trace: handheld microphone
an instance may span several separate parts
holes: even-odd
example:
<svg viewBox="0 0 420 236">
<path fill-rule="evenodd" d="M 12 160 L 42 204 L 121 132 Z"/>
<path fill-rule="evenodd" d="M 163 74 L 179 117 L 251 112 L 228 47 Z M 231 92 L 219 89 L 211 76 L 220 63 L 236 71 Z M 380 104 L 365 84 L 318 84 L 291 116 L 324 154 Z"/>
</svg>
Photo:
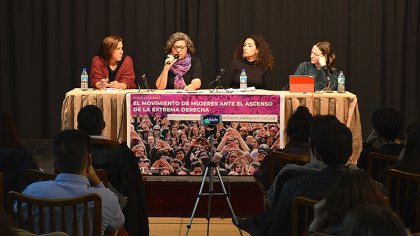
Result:
<svg viewBox="0 0 420 236">
<path fill-rule="evenodd" d="M 178 60 L 179 56 L 180 55 L 176 54 L 173 56 L 174 58 L 173 62 L 177 62 L 175 61 Z M 169 60 L 167 61 L 166 61 L 165 65 L 166 63 L 166 65 L 171 64 L 171 61 Z M 168 58 L 172 55 L 170 54 L 166 57 Z"/>
</svg>

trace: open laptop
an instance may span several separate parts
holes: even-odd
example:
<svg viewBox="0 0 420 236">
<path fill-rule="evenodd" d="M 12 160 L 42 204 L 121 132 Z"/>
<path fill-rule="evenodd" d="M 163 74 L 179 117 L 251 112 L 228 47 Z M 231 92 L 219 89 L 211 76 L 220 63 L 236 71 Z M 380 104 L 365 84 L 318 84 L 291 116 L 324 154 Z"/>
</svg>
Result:
<svg viewBox="0 0 420 236">
<path fill-rule="evenodd" d="M 290 86 L 289 91 L 292 92 L 314 93 L 314 78 L 313 76 L 303 75 L 290 75 L 289 78 L 289 84 Z"/>
</svg>

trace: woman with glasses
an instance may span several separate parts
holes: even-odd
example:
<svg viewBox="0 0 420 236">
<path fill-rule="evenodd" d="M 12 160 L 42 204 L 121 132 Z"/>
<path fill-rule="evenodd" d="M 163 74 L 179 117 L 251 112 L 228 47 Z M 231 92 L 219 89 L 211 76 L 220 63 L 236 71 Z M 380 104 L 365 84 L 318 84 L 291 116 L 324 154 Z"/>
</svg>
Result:
<svg viewBox="0 0 420 236">
<path fill-rule="evenodd" d="M 177 32 L 170 36 L 165 45 L 164 50 L 167 55 L 162 71 L 156 81 L 156 85 L 157 89 L 183 89 L 189 91 L 198 90 L 201 86 L 201 63 L 199 58 L 193 55 L 195 51 L 194 44 L 187 34 L 181 32 Z"/>
<path fill-rule="evenodd" d="M 102 41 L 97 54 L 92 60 L 91 71 L 90 78 L 91 76 L 91 87 L 101 89 L 107 88 L 124 89 L 132 89 L 137 88 L 135 81 L 135 75 L 133 65 L 133 61 L 130 56 L 123 55 L 123 39 L 118 36 L 108 36 Z"/>
<path fill-rule="evenodd" d="M 240 84 L 239 77 L 244 68 L 247 75 L 247 87 L 252 87 L 253 86 L 258 89 L 262 89 L 266 88 L 267 73 L 273 68 L 273 56 L 268 44 L 260 35 L 251 35 L 244 38 L 238 46 L 234 53 L 234 57 L 228 69 L 223 81 L 224 87 L 239 88 Z"/>
</svg>

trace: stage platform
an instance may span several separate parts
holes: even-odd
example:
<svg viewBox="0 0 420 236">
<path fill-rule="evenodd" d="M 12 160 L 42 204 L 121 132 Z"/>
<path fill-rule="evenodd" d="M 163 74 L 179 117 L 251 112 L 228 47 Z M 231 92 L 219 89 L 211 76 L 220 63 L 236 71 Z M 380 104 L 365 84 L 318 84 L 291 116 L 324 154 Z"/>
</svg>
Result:
<svg viewBox="0 0 420 236">
<path fill-rule="evenodd" d="M 148 201 L 148 213 L 150 217 L 190 217 L 198 194 L 202 179 L 202 176 L 143 176 L 145 184 L 147 201 Z M 254 180 L 252 176 L 223 176 L 222 178 L 234 210 L 236 215 L 241 216 L 245 216 L 254 215 L 262 212 L 263 208 L 263 194 Z M 47 172 L 53 172 L 53 139 L 23 139 L 23 144 L 27 149 L 33 153 L 34 157 L 40 168 Z M 212 199 L 211 216 L 224 218 L 231 216 L 225 197 L 215 196 Z M 200 217 L 205 217 L 207 212 L 207 196 L 202 196 L 195 216 Z M 214 192 L 221 192 L 220 183 L 214 180 Z M 206 183 L 203 192 L 208 192 L 208 187 Z"/>
</svg>

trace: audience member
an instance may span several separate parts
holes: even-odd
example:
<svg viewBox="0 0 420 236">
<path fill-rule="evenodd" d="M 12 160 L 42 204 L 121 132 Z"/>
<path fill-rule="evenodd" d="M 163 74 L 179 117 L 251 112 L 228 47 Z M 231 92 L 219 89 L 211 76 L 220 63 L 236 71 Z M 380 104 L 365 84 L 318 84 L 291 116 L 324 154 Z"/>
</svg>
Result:
<svg viewBox="0 0 420 236">
<path fill-rule="evenodd" d="M 363 144 L 363 149 L 357 164 L 359 168 L 366 169 L 366 163 L 367 155 L 371 152 L 377 152 L 390 155 L 397 156 L 399 155 L 404 146 L 396 142 L 401 129 L 401 118 L 399 112 L 392 108 L 385 107 L 381 107 L 374 111 L 371 118 L 371 122 L 373 129 L 366 140 Z"/>
<path fill-rule="evenodd" d="M 136 88 L 135 79 L 135 75 L 133 65 L 133 61 L 130 56 L 123 56 L 123 39 L 118 36 L 108 36 L 102 41 L 97 54 L 92 60 L 90 79 L 91 79 L 91 87 L 101 89 L 106 88 L 127 89 Z"/>
<path fill-rule="evenodd" d="M 253 235 L 290 235 L 290 209 L 293 198 L 301 196 L 317 199 L 322 199 L 329 193 L 334 186 L 341 175 L 347 174 L 349 170 L 346 164 L 352 153 L 352 135 L 350 130 L 343 124 L 337 121 L 332 121 L 322 124 L 315 132 L 315 134 L 311 135 L 315 157 L 325 166 L 320 173 L 303 176 L 289 180 L 282 188 L 277 203 L 269 207 L 259 216 L 239 220 L 238 227 L 248 232 Z"/>
<path fill-rule="evenodd" d="M 345 216 L 341 232 L 338 236 L 358 236 L 362 235 L 377 236 L 406 236 L 411 235 L 409 231 L 405 228 L 404 224 L 398 216 L 390 209 L 375 205 L 359 205 L 348 212 Z"/>
<path fill-rule="evenodd" d="M 101 197 L 102 203 L 102 213 L 101 228 L 102 236 L 106 232 L 117 230 L 123 226 L 125 219 L 118 202 L 118 198 L 115 194 L 105 187 L 96 174 L 92 166 L 92 160 L 90 155 L 91 147 L 91 141 L 89 136 L 85 132 L 76 130 L 66 130 L 61 132 L 55 137 L 54 144 L 54 160 L 60 172 L 54 181 L 47 181 L 37 182 L 29 185 L 22 193 L 33 197 L 48 198 L 68 198 L 80 196 L 92 193 L 96 193 Z M 57 229 L 65 231 L 70 234 L 74 233 L 72 228 L 63 229 L 58 225 Z M 48 218 L 44 223 L 49 224 Z M 82 231 L 77 233 L 81 235 Z M 35 221 L 34 225 L 38 225 Z"/>
<path fill-rule="evenodd" d="M 420 119 L 418 119 L 412 123 L 407 127 L 406 132 L 406 142 L 405 149 L 401 152 L 400 159 L 399 163 L 387 167 L 384 171 L 388 169 L 395 169 L 416 174 L 420 174 Z"/>
<path fill-rule="evenodd" d="M 253 86 L 258 89 L 265 89 L 267 86 L 267 74 L 272 70 L 273 64 L 273 56 L 268 44 L 260 35 L 253 34 L 244 38 L 237 47 L 232 61 L 223 80 L 224 87 L 239 88 L 240 84 L 240 80 L 239 78 L 242 70 L 245 70 L 247 77 L 247 86 L 249 87 Z"/>
<path fill-rule="evenodd" d="M 285 131 L 288 139 L 285 148 L 280 149 L 280 138 L 278 137 L 275 142 L 271 149 L 282 152 L 299 155 L 309 155 L 308 141 L 309 139 L 309 127 L 312 116 L 309 111 L 307 107 L 299 106 L 289 119 Z M 270 158 L 266 158 L 262 161 L 261 166 L 257 172 L 254 176 L 259 183 L 265 190 L 269 189 L 271 185 L 268 174 L 270 168 L 274 169 L 275 176 L 277 175 L 281 168 L 281 162 L 277 159 L 273 162 L 274 161 L 269 162 Z M 270 162 L 275 166 L 268 166 Z"/>
<path fill-rule="evenodd" d="M 103 112 L 96 105 L 87 105 L 80 110 L 77 117 L 78 121 L 78 129 L 87 132 L 92 137 L 92 164 L 94 168 L 101 169 L 105 169 L 108 173 L 109 181 L 116 190 L 124 196 L 128 198 L 127 205 L 123 210 L 126 219 L 124 227 L 129 234 L 136 235 L 149 235 L 147 209 L 144 184 L 141 175 L 139 165 L 139 160 L 131 150 L 124 144 L 120 144 L 115 141 L 106 139 L 101 135 L 106 125 L 103 118 Z M 144 145 L 141 139 L 137 145 Z"/>
<path fill-rule="evenodd" d="M 4 177 L 4 192 L 7 193 L 10 191 L 14 191 L 21 192 L 25 186 L 25 171 L 28 169 L 38 169 L 38 165 L 35 161 L 31 152 L 24 148 L 18 136 L 14 121 L 10 115 L 1 109 L 0 112 L 0 172 L 2 172 Z"/>
<path fill-rule="evenodd" d="M 175 89 L 196 90 L 201 87 L 201 63 L 199 58 L 192 55 L 196 52 L 193 42 L 187 34 L 180 32 L 176 32 L 169 37 L 164 48 L 166 56 L 162 71 L 156 81 L 156 87 L 159 89 Z"/>
<path fill-rule="evenodd" d="M 388 208 L 388 204 L 383 193 L 379 187 L 379 183 L 375 181 L 363 171 L 354 171 L 349 174 L 340 176 L 332 191 L 328 195 L 327 197 L 314 205 L 315 213 L 315 217 L 308 230 L 314 234 L 315 232 L 320 233 L 335 235 L 340 232 L 345 214 L 354 207 L 361 204 L 370 204 Z"/>
</svg>

